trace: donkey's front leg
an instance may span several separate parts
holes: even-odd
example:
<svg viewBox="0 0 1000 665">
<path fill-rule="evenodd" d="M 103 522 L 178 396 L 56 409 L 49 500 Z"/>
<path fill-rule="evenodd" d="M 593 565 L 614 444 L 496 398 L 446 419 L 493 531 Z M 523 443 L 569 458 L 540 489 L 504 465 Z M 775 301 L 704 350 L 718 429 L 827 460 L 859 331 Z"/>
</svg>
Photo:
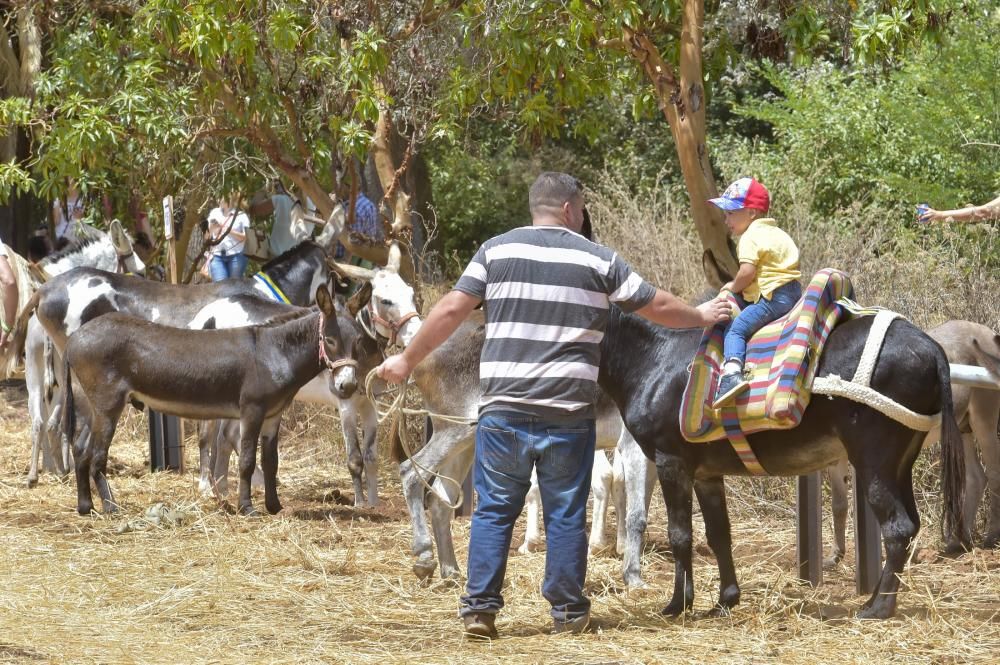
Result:
<svg viewBox="0 0 1000 665">
<path fill-rule="evenodd" d="M 659 479 L 668 514 L 668 535 L 675 561 L 674 591 L 670 602 L 662 611 L 663 615 L 678 616 L 693 606 L 694 592 L 692 573 L 692 479 L 681 457 L 657 452 L 656 461 Z"/>
<path fill-rule="evenodd" d="M 361 429 L 363 441 L 363 451 L 364 467 L 367 486 L 367 503 L 369 507 L 375 507 L 379 505 L 378 484 L 378 470 L 379 466 L 377 436 L 378 423 L 377 414 L 371 402 L 365 397 L 359 395 L 356 399 L 359 404 L 359 413 L 361 420 Z"/>
<path fill-rule="evenodd" d="M 720 593 L 718 603 L 711 613 L 715 615 L 723 615 L 740 602 L 740 589 L 737 581 L 732 553 L 731 529 L 726 502 L 723 477 L 704 480 L 695 481 L 694 486 L 702 512 L 706 528 L 706 538 L 716 557 L 720 574 Z"/>
<path fill-rule="evenodd" d="M 354 492 L 354 507 L 361 507 L 365 505 L 365 492 L 362 478 L 364 462 L 358 439 L 358 424 L 356 403 L 353 397 L 352 399 L 339 400 L 339 410 L 343 437 L 345 445 L 348 469 L 351 475 Z"/>
<path fill-rule="evenodd" d="M 239 512 L 244 515 L 250 516 L 258 514 L 251 500 L 251 482 L 256 463 L 256 457 L 257 445 L 264 418 L 262 410 L 255 407 L 243 407 L 240 422 L 240 433 L 241 445 L 239 459 L 239 473 L 240 477 L 239 490 Z"/>
<path fill-rule="evenodd" d="M 261 464 L 264 474 L 265 496 L 265 506 L 270 514 L 277 514 L 282 508 L 277 494 L 276 483 L 276 478 L 278 466 L 278 437 L 282 413 L 265 420 L 261 429 L 261 442 L 262 446 L 261 459 Z"/>
</svg>

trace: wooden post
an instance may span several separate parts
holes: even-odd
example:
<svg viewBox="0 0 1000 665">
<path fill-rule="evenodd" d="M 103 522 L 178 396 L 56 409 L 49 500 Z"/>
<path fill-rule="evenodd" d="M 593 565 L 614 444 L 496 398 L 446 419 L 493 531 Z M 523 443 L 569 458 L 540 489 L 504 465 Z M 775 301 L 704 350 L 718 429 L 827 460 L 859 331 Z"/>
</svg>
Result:
<svg viewBox="0 0 1000 665">
<path fill-rule="evenodd" d="M 153 471 L 168 469 L 176 470 L 183 473 L 184 469 L 183 440 L 183 421 L 176 416 L 161 414 L 148 408 L 150 449 L 150 466 Z M 163 210 L 164 232 L 167 243 L 167 273 L 170 284 L 178 284 L 180 276 L 176 263 L 176 242 L 173 231 L 172 208 L 172 196 L 167 195 L 163 200 Z"/>
<path fill-rule="evenodd" d="M 797 533 L 798 577 L 814 586 L 820 585 L 823 579 L 822 558 L 822 510 L 821 499 L 822 481 L 819 471 L 807 475 L 799 476 L 797 484 Z"/>
<path fill-rule="evenodd" d="M 855 471 L 853 487 L 855 510 L 856 590 L 859 595 L 867 595 L 872 593 L 879 580 L 881 569 L 881 536 L 879 523 L 861 490 L 861 481 Z"/>
</svg>

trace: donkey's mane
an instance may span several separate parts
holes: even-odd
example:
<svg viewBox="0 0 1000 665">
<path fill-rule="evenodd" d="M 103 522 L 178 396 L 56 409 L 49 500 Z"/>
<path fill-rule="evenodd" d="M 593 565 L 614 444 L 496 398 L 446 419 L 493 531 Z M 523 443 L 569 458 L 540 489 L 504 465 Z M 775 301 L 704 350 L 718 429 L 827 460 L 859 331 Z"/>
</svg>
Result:
<svg viewBox="0 0 1000 665">
<path fill-rule="evenodd" d="M 86 238 L 72 242 L 64 248 L 46 256 L 37 265 L 42 266 L 53 264 L 66 257 L 80 252 L 87 247 L 99 243 L 104 242 L 104 238 L 96 237 L 98 238 Z"/>
<path fill-rule="evenodd" d="M 318 311 L 318 306 L 314 306 L 306 308 L 298 308 L 294 311 L 277 315 L 257 324 L 247 327 L 260 328 L 269 328 L 278 326 L 305 318 Z"/>
<path fill-rule="evenodd" d="M 314 248 L 321 249 L 323 248 L 312 240 L 305 240 L 287 250 L 277 257 L 272 259 L 263 265 L 261 270 L 265 271 L 274 267 L 277 265 L 286 263 L 290 259 L 313 249 Z"/>
</svg>

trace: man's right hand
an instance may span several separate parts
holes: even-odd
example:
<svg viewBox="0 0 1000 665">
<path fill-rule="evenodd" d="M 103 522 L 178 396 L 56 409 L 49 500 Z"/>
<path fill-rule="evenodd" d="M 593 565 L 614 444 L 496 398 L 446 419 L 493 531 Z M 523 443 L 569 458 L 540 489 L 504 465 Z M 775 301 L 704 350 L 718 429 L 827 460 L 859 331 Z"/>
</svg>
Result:
<svg viewBox="0 0 1000 665">
<path fill-rule="evenodd" d="M 406 380 L 412 370 L 408 363 L 402 354 L 396 354 L 386 358 L 383 362 L 376 370 L 376 375 L 392 384 L 399 384 Z"/>
<path fill-rule="evenodd" d="M 702 317 L 704 327 L 709 327 L 732 319 L 732 306 L 724 296 L 720 294 L 713 299 L 702 304 L 697 307 Z"/>
</svg>

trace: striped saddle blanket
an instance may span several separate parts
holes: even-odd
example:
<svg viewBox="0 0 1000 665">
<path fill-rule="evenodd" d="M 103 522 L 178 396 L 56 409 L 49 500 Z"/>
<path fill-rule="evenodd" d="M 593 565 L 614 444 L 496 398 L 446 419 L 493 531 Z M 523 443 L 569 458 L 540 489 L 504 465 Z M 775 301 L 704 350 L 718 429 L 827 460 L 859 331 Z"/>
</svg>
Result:
<svg viewBox="0 0 1000 665">
<path fill-rule="evenodd" d="M 751 387 L 738 396 L 735 405 L 718 409 L 711 408 L 723 364 L 723 345 L 726 323 L 706 330 L 691 366 L 681 405 L 680 417 L 682 434 L 690 442 L 703 442 L 736 437 L 767 429 L 789 429 L 798 425 L 808 404 L 821 350 L 835 324 L 853 314 L 875 313 L 859 308 L 853 301 L 853 288 L 847 274 L 833 269 L 824 269 L 815 274 L 805 291 L 804 296 L 787 315 L 767 325 L 756 333 L 748 345 L 744 373 Z M 739 308 L 733 298 L 734 308 Z"/>
</svg>

